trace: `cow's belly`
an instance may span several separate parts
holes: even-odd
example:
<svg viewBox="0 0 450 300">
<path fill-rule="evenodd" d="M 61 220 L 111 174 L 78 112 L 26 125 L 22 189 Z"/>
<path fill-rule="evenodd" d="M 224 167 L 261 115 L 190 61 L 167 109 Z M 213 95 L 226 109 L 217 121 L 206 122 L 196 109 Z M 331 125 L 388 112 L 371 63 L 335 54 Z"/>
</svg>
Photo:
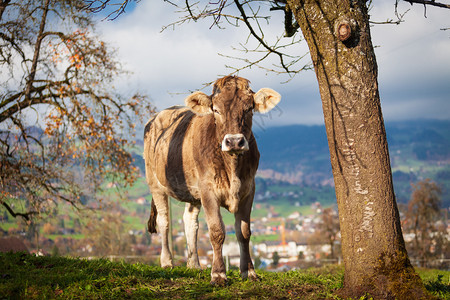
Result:
<svg viewBox="0 0 450 300">
<path fill-rule="evenodd" d="M 182 108 L 161 112 L 154 121 L 152 144 L 149 155 L 151 161 L 154 183 L 150 183 L 152 190 L 158 189 L 158 191 L 169 195 L 183 202 L 196 202 L 200 201 L 200 195 L 198 187 L 198 176 L 190 165 L 187 141 L 189 133 L 189 125 L 194 115 L 190 110 Z"/>
<path fill-rule="evenodd" d="M 172 173 L 168 172 L 166 176 L 165 175 L 167 194 L 180 201 L 192 203 L 196 203 L 200 202 L 200 192 L 196 178 L 188 177 L 188 174 L 187 174 L 181 170 L 180 171 L 176 170 L 178 171 Z"/>
</svg>

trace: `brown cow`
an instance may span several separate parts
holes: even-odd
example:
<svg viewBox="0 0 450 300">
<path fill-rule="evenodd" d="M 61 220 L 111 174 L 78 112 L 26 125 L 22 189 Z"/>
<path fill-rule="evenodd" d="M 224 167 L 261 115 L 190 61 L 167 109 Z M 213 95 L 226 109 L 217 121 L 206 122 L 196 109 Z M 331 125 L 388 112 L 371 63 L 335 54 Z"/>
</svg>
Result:
<svg viewBox="0 0 450 300">
<path fill-rule="evenodd" d="M 213 251 L 211 278 L 211 284 L 223 284 L 227 281 L 222 254 L 222 248 L 225 237 L 224 225 L 219 208 L 223 207 L 235 215 L 235 229 L 240 248 L 240 270 L 242 278 L 258 279 L 249 252 L 250 228 L 250 215 L 255 189 L 254 179 L 259 161 L 259 154 L 252 130 L 253 111 L 264 113 L 273 108 L 282 97 L 272 89 L 264 88 L 255 93 L 250 89 L 248 80 L 231 75 L 215 81 L 212 95 L 208 96 L 201 92 L 195 92 L 185 99 L 186 107 L 176 106 L 165 110 L 159 113 L 146 124 L 144 136 L 144 156 L 146 168 L 146 178 L 153 196 L 148 228 L 150 233 L 156 233 L 156 222 L 162 239 L 161 267 L 173 267 L 173 258 L 168 246 L 169 213 L 168 206 L 168 195 L 186 203 L 183 219 L 185 224 L 185 233 L 187 241 L 188 257 L 187 265 L 191 268 L 200 268 L 197 251 L 198 213 L 203 205 Z"/>
</svg>

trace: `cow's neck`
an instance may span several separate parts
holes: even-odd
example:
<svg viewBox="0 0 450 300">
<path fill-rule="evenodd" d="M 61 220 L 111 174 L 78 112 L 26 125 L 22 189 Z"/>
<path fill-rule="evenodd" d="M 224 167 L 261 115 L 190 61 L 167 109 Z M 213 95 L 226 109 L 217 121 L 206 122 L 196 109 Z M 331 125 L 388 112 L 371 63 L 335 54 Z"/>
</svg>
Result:
<svg viewBox="0 0 450 300">
<path fill-rule="evenodd" d="M 242 155 L 231 155 L 227 153 L 222 152 L 222 155 L 226 171 L 228 178 L 236 177 L 239 178 L 240 176 L 241 167 L 242 163 Z"/>
<path fill-rule="evenodd" d="M 222 152 L 222 155 L 225 167 L 226 172 L 230 187 L 229 188 L 229 199 L 227 199 L 228 205 L 228 210 L 233 213 L 236 212 L 239 204 L 239 194 L 241 187 L 241 171 L 243 156 L 241 155 L 231 155 L 227 153 Z"/>
</svg>

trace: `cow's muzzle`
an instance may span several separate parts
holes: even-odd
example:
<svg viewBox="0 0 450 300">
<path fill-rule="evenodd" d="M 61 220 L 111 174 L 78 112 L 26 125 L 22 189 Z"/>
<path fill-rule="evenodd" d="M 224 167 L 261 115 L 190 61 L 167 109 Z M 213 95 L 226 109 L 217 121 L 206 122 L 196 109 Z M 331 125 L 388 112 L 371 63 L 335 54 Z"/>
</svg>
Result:
<svg viewBox="0 0 450 300">
<path fill-rule="evenodd" d="M 222 142 L 221 149 L 222 151 L 227 152 L 231 154 L 239 154 L 250 149 L 247 140 L 243 134 L 226 134 Z"/>
</svg>

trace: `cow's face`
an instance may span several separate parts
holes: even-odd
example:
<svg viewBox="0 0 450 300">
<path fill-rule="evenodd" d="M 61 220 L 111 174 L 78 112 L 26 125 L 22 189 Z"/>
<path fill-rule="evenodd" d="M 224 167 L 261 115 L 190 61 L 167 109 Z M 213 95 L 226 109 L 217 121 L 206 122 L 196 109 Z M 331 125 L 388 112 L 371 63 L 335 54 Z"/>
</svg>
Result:
<svg viewBox="0 0 450 300">
<path fill-rule="evenodd" d="M 232 154 L 238 154 L 248 150 L 249 146 L 248 141 L 251 135 L 253 111 L 264 113 L 270 110 L 280 101 L 281 97 L 278 93 L 273 90 L 268 88 L 264 88 L 255 93 L 249 88 L 249 82 L 245 79 L 237 77 L 228 76 L 218 80 L 214 85 L 212 97 L 200 92 L 196 92 L 190 95 L 186 100 L 186 105 L 198 114 L 213 114 L 215 125 L 216 142 L 220 145 L 222 151 Z"/>
</svg>

